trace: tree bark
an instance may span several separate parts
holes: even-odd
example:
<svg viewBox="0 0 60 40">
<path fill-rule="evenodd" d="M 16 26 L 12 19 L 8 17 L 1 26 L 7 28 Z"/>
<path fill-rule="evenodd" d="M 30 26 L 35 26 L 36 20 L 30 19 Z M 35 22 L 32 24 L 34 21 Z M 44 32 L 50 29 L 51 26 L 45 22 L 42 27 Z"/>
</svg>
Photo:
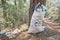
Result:
<svg viewBox="0 0 60 40">
<path fill-rule="evenodd" d="M 6 22 L 7 17 L 6 6 L 6 0 L 1 0 L 3 9 L 3 17 L 5 20 Z"/>
<path fill-rule="evenodd" d="M 30 0 L 30 4 L 29 13 L 29 25 L 27 26 L 30 26 L 30 22 L 34 9 L 37 3 L 40 2 L 44 4 L 45 6 L 46 0 Z"/>
<path fill-rule="evenodd" d="M 14 1 L 15 5 L 17 5 L 16 0 Z"/>
<path fill-rule="evenodd" d="M 1 0 L 3 11 L 3 17 L 5 21 L 5 24 L 4 26 L 7 27 L 9 25 L 7 24 L 6 23 L 8 21 L 7 16 L 7 11 L 6 4 L 6 0 Z"/>
</svg>

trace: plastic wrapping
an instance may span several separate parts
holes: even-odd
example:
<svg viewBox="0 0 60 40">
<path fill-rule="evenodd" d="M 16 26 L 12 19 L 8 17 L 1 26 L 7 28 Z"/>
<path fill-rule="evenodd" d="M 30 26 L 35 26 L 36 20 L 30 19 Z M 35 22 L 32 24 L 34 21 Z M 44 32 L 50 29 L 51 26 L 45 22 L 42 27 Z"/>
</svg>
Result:
<svg viewBox="0 0 60 40">
<path fill-rule="evenodd" d="M 31 19 L 30 26 L 28 32 L 29 33 L 35 33 L 44 31 L 44 28 L 46 27 L 42 26 L 43 20 L 44 22 L 44 17 L 47 9 L 44 5 L 40 5 L 43 7 L 43 11 L 42 12 L 42 8 L 37 8 L 37 12 L 35 9 Z"/>
</svg>

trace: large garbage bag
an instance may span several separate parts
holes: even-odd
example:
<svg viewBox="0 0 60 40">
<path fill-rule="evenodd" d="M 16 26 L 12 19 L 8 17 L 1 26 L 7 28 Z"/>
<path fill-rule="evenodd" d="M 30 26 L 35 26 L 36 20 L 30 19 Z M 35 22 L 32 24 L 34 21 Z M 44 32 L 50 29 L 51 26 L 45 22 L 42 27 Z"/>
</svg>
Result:
<svg viewBox="0 0 60 40">
<path fill-rule="evenodd" d="M 31 19 L 30 26 L 28 32 L 29 33 L 35 33 L 44 31 L 44 28 L 46 27 L 42 26 L 43 20 L 44 22 L 44 17 L 47 10 L 47 8 L 43 5 L 42 4 L 43 10 L 43 12 L 41 8 L 37 8 L 37 12 L 35 9 Z"/>
</svg>

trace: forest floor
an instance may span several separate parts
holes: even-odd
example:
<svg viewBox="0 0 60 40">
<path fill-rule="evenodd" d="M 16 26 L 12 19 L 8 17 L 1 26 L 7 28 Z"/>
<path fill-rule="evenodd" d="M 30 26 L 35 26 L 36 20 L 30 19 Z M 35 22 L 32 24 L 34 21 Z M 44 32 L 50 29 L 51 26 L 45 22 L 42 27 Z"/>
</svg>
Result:
<svg viewBox="0 0 60 40">
<path fill-rule="evenodd" d="M 28 34 L 27 31 L 22 32 L 14 37 L 12 38 L 8 38 L 2 35 L 0 35 L 0 40 L 60 40 L 60 27 L 59 23 L 50 21 L 51 20 L 45 19 L 48 21 L 45 21 L 44 25 L 46 26 L 45 29 L 45 31 L 43 32 L 38 33 L 34 34 Z"/>
</svg>

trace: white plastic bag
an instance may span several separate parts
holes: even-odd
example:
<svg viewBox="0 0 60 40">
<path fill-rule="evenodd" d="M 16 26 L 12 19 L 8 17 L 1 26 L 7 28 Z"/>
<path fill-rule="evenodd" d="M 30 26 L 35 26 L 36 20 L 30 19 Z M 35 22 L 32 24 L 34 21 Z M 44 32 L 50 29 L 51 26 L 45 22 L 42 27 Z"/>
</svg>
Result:
<svg viewBox="0 0 60 40">
<path fill-rule="evenodd" d="M 43 10 L 39 8 L 37 11 L 35 9 L 33 15 L 32 16 L 30 26 L 28 32 L 29 33 L 35 33 L 44 31 L 44 28 L 46 27 L 42 26 L 42 21 L 44 20 L 45 12 L 46 7 L 43 5 L 42 6 L 44 11 L 41 11 Z M 36 24 L 36 22 L 37 22 L 37 23 Z"/>
</svg>

